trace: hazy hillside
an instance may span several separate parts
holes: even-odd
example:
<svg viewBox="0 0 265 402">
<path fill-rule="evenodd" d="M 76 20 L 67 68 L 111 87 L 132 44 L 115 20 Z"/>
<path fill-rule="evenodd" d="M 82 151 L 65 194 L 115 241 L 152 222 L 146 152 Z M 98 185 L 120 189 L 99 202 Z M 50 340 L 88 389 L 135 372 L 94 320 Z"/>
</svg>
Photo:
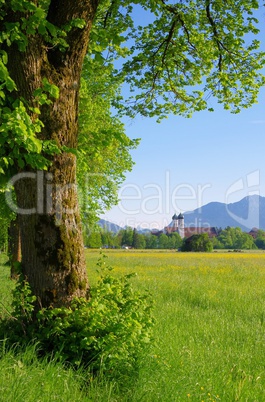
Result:
<svg viewBox="0 0 265 402">
<path fill-rule="evenodd" d="M 224 228 L 228 226 L 235 227 L 239 227 L 243 230 L 249 230 L 254 227 L 256 227 L 265 230 L 265 198 L 257 195 L 251 195 L 253 196 L 248 196 L 237 202 L 228 204 L 217 202 L 212 202 L 193 211 L 186 212 L 184 213 L 185 221 L 185 226 L 211 226 Z"/>
<path fill-rule="evenodd" d="M 114 233 L 118 233 L 123 228 L 116 224 L 110 222 L 103 219 L 101 219 L 98 221 L 98 225 L 103 228 Z"/>
<path fill-rule="evenodd" d="M 244 231 L 248 231 L 254 227 L 265 230 L 265 198 L 257 195 L 251 195 L 253 196 L 248 196 L 237 202 L 228 204 L 217 202 L 212 202 L 192 211 L 188 211 L 184 213 L 185 223 L 185 227 L 194 226 L 210 226 L 220 228 L 224 228 L 228 226 L 235 227 L 239 227 Z M 109 231 L 116 233 L 123 228 L 102 218 L 98 223 L 102 228 L 104 227 Z M 141 229 L 141 227 L 137 227 L 137 231 L 143 233 L 150 230 L 145 229 Z M 169 223 L 171 217 L 169 215 Z"/>
</svg>

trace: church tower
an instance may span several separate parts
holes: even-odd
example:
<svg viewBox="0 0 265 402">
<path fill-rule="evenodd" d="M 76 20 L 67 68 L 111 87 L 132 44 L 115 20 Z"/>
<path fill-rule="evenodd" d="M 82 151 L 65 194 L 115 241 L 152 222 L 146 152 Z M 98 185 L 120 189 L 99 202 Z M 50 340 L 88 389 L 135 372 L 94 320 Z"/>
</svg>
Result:
<svg viewBox="0 0 265 402">
<path fill-rule="evenodd" d="M 180 213 L 177 218 L 178 224 L 178 232 L 182 239 L 185 237 L 184 222 L 184 218 L 183 214 Z"/>
<path fill-rule="evenodd" d="M 178 215 L 177 217 L 176 212 L 172 217 L 172 223 L 171 223 L 173 230 L 173 232 L 177 232 L 178 230 Z"/>
</svg>

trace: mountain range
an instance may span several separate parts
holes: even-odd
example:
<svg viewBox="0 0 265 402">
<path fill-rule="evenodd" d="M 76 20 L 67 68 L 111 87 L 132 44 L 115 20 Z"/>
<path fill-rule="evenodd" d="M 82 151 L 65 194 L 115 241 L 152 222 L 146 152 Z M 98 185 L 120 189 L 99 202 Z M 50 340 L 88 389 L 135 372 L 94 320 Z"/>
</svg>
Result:
<svg viewBox="0 0 265 402">
<path fill-rule="evenodd" d="M 203 206 L 192 211 L 183 212 L 185 223 L 185 227 L 199 227 L 197 226 L 206 227 L 215 227 L 224 229 L 228 226 L 233 227 L 239 227 L 244 231 L 250 231 L 253 227 L 265 230 L 265 197 L 257 195 L 250 195 L 237 202 L 227 204 L 219 202 L 211 202 Z M 102 219 L 97 223 L 102 227 L 104 227 L 108 230 L 116 233 L 123 228 L 117 225 Z M 169 217 L 169 224 L 171 217 Z M 136 229 L 140 231 L 139 228 Z"/>
<path fill-rule="evenodd" d="M 101 228 L 106 230 L 107 231 L 115 233 L 117 233 L 124 228 L 116 224 L 103 219 L 100 219 L 97 223 Z"/>
<path fill-rule="evenodd" d="M 184 213 L 185 222 L 185 226 L 210 226 L 224 229 L 226 226 L 235 227 L 239 227 L 244 231 L 248 231 L 255 227 L 261 229 L 265 230 L 265 197 L 257 195 L 252 195 L 244 198 L 237 202 L 227 204 L 218 202 L 212 202 L 197 209 Z"/>
</svg>

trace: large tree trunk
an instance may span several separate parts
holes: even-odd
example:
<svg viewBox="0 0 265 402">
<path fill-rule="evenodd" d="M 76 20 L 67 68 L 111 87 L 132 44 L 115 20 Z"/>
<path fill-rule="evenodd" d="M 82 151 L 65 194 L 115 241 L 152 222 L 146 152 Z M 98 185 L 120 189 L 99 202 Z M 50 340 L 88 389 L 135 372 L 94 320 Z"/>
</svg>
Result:
<svg viewBox="0 0 265 402">
<path fill-rule="evenodd" d="M 85 262 L 80 219 L 78 208 L 76 185 L 76 158 L 72 153 L 64 152 L 53 156 L 48 172 L 33 172 L 29 166 L 14 179 L 21 236 L 22 260 L 22 270 L 39 302 L 36 308 L 52 306 L 67 306 L 74 297 L 87 297 L 89 289 Z M 80 78 L 83 61 L 87 48 L 91 28 L 97 5 L 97 0 L 51 0 L 47 20 L 57 26 L 62 27 L 75 18 L 82 18 L 87 22 L 84 29 L 74 28 L 68 33 L 67 40 L 69 46 L 63 53 L 57 46 L 53 47 L 45 43 L 43 37 L 37 33 L 28 37 L 28 44 L 25 52 L 19 52 L 15 43 L 7 49 L 9 69 L 18 89 L 17 96 L 22 96 L 30 105 L 34 105 L 33 91 L 41 86 L 44 78 L 59 88 L 59 97 L 49 105 L 44 105 L 41 109 L 41 117 L 44 127 L 38 138 L 48 140 L 54 140 L 59 147 L 75 148 L 77 144 L 78 124 L 78 95 Z M 22 16 L 17 13 L 10 12 L 9 20 L 16 21 Z"/>
<path fill-rule="evenodd" d="M 50 174 L 39 172 L 32 177 L 21 179 L 15 184 L 18 203 L 21 212 L 19 216 L 22 243 L 22 266 L 23 272 L 30 284 L 34 293 L 38 298 L 39 307 L 68 305 L 74 297 L 87 297 L 88 283 L 83 248 L 81 225 L 78 209 L 77 194 L 74 184 L 75 158 L 67 153 L 57 157 L 57 169 L 58 173 Z M 31 214 L 22 214 L 27 209 L 33 209 Z"/>
</svg>

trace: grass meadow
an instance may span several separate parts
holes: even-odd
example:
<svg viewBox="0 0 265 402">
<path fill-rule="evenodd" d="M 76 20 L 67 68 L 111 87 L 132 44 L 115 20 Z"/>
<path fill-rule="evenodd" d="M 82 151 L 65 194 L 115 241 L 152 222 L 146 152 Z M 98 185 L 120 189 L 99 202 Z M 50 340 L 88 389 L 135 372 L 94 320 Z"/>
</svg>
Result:
<svg viewBox="0 0 265 402">
<path fill-rule="evenodd" d="M 0 401 L 11 402 L 86 401 L 105 402 L 109 401 L 148 402 L 222 401 L 227 402 L 236 401 L 265 402 L 265 253 L 180 253 L 169 251 L 105 250 L 106 263 L 113 267 L 115 275 L 136 272 L 137 276 L 132 279 L 135 288 L 150 290 L 155 301 L 155 313 L 156 321 L 153 345 L 141 361 L 138 375 L 126 381 L 111 380 L 102 378 L 91 378 L 88 373 L 64 368 L 59 362 L 43 360 L 39 361 L 36 357 L 36 345 L 30 345 L 25 351 L 6 350 L 2 340 L 0 360 Z M 10 294 L 13 283 L 8 278 L 8 267 L 0 265 L 0 288 L 1 294 L 0 315 L 8 314 L 11 299 Z M 97 283 L 97 263 L 101 251 L 87 250 L 87 264 L 91 284 Z M 0 263 L 4 264 L 4 256 L 0 256 Z"/>
</svg>

